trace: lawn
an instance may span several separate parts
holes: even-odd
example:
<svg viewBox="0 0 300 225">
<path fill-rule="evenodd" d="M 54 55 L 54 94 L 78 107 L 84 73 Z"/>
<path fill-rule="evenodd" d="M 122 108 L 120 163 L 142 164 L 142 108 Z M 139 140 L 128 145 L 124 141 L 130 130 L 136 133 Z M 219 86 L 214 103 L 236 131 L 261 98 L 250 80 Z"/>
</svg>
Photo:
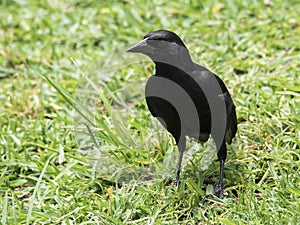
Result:
<svg viewBox="0 0 300 225">
<path fill-rule="evenodd" d="M 300 1 L 259 1 L 233 0 L 215 1 L 147 1 L 143 0 L 105 1 L 46 1 L 30 0 L 18 1 L 2 0 L 0 5 L 0 216 L 2 224 L 234 224 L 298 224 L 300 219 L 300 57 Z M 211 192 L 219 174 L 219 164 L 211 149 L 211 142 L 203 145 L 190 141 L 184 158 L 181 183 L 178 189 L 172 185 L 177 152 L 174 141 L 164 128 L 150 116 L 144 98 L 144 87 L 147 79 L 154 71 L 154 66 L 145 56 L 126 53 L 126 48 L 141 40 L 145 33 L 162 28 L 174 31 L 184 40 L 195 61 L 209 68 L 223 79 L 233 96 L 238 116 L 238 132 L 232 144 L 228 146 L 228 155 L 225 167 L 225 199 L 213 197 L 202 203 L 203 197 Z"/>
</svg>

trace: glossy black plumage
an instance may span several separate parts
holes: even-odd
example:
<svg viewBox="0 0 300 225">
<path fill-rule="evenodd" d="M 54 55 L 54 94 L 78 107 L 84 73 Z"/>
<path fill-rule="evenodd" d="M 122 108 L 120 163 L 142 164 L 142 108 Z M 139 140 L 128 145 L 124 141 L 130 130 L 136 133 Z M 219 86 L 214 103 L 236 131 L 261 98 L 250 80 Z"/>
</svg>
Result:
<svg viewBox="0 0 300 225">
<path fill-rule="evenodd" d="M 156 73 L 148 79 L 145 92 L 147 105 L 152 115 L 157 118 L 172 135 L 175 139 L 179 152 L 175 184 L 179 182 L 182 157 L 185 148 L 186 140 L 186 136 L 190 136 L 201 142 L 206 142 L 211 134 L 216 144 L 218 158 L 220 162 L 220 177 L 215 189 L 215 194 L 223 198 L 223 175 L 224 163 L 227 155 L 226 142 L 231 143 L 232 139 L 235 135 L 237 130 L 237 121 L 235 107 L 230 95 L 224 83 L 219 77 L 200 65 L 193 63 L 189 54 L 188 50 L 183 42 L 175 33 L 165 30 L 158 30 L 146 34 L 141 42 L 130 48 L 127 52 L 133 52 L 142 53 L 148 55 L 156 65 Z"/>
</svg>

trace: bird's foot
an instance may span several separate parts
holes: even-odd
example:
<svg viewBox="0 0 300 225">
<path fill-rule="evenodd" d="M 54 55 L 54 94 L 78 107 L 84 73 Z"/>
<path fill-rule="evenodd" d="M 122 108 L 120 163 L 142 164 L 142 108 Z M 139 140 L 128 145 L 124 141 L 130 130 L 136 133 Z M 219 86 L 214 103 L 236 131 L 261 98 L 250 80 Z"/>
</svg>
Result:
<svg viewBox="0 0 300 225">
<path fill-rule="evenodd" d="M 224 195 L 224 190 L 223 185 L 217 184 L 214 189 L 214 193 L 212 194 L 207 194 L 202 200 L 202 204 L 206 203 L 207 199 L 212 198 L 210 197 L 216 196 L 220 198 L 221 199 L 223 199 Z"/>
<path fill-rule="evenodd" d="M 179 187 L 180 182 L 179 179 L 175 179 L 174 183 L 174 187 Z"/>
<path fill-rule="evenodd" d="M 214 191 L 214 195 L 218 196 L 220 199 L 223 199 L 224 195 L 224 189 L 223 185 L 222 185 L 218 183 L 215 187 Z"/>
</svg>

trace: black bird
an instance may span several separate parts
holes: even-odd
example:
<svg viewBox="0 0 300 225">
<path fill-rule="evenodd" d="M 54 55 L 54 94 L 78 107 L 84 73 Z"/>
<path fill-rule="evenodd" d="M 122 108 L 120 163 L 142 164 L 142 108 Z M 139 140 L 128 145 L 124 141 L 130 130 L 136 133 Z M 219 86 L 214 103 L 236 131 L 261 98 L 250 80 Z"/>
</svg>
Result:
<svg viewBox="0 0 300 225">
<path fill-rule="evenodd" d="M 231 97 L 225 85 L 221 79 L 207 69 L 193 62 L 190 56 L 187 48 L 183 42 L 175 33 L 165 30 L 156 30 L 145 35 L 142 41 L 127 50 L 129 52 L 142 53 L 150 57 L 155 64 L 156 70 L 155 74 L 148 79 L 145 92 L 146 100 L 149 109 L 152 115 L 158 119 L 162 124 L 172 135 L 175 139 L 179 152 L 178 162 L 176 172 L 175 186 L 177 186 L 179 182 L 182 157 L 186 147 L 186 136 L 191 137 L 201 142 L 206 142 L 211 134 L 216 144 L 218 158 L 220 162 L 220 174 L 218 182 L 213 193 L 223 199 L 224 188 L 223 184 L 224 164 L 227 153 L 226 142 L 230 144 L 237 131 L 237 121 L 235 107 Z"/>
</svg>

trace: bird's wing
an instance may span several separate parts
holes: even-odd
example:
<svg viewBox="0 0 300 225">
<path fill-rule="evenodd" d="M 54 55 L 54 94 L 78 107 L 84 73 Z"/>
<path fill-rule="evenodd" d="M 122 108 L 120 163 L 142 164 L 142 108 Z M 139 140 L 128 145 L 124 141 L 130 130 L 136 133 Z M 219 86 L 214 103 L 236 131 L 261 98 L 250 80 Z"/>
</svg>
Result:
<svg viewBox="0 0 300 225">
<path fill-rule="evenodd" d="M 198 71 L 197 69 L 193 74 L 193 79 L 198 83 L 202 82 L 201 83 L 201 87 L 203 85 L 210 87 L 211 88 L 217 87 L 214 85 L 219 85 L 220 88 L 216 93 L 219 99 L 225 102 L 227 118 L 226 125 L 226 131 L 225 138 L 227 143 L 231 143 L 232 138 L 234 137 L 237 131 L 237 120 L 236 115 L 235 106 L 227 88 L 226 87 L 224 83 L 218 76 L 214 74 L 202 67 L 198 67 Z M 195 92 L 198 92 L 199 96 L 202 96 L 206 94 L 204 94 L 202 89 L 197 86 L 193 85 L 191 86 L 193 87 Z"/>
<path fill-rule="evenodd" d="M 229 93 L 229 92 L 226 87 L 222 80 L 217 76 L 215 75 L 217 79 L 222 87 L 221 86 L 223 93 L 218 96 L 222 98 L 221 99 L 225 101 L 227 117 L 226 130 L 225 138 L 226 142 L 230 144 L 237 131 L 237 120 L 235 106 L 233 102 L 232 98 Z"/>
<path fill-rule="evenodd" d="M 223 92 L 223 93 L 218 95 L 218 96 L 221 100 L 225 101 L 226 109 L 227 111 L 227 115 L 230 115 L 232 111 L 233 107 L 234 109 L 234 104 L 232 99 L 229 93 L 230 92 Z"/>
</svg>

